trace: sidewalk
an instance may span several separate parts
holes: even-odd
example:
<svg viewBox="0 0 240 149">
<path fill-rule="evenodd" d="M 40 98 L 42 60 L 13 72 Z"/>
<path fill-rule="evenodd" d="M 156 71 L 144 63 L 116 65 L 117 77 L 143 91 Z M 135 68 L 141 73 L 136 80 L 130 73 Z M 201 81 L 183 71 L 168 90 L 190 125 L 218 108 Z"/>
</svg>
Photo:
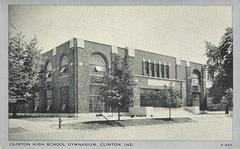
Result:
<svg viewBox="0 0 240 149">
<path fill-rule="evenodd" d="M 94 130 L 90 129 L 74 129 L 71 125 L 77 124 L 81 125 L 81 122 L 86 121 L 92 120 L 94 119 L 84 117 L 74 118 L 63 118 L 62 124 L 69 124 L 67 128 L 58 129 L 58 118 L 36 118 L 14 119 L 9 119 L 9 127 L 12 131 L 9 135 L 9 140 L 232 140 L 232 118 L 228 116 L 222 114 L 218 115 L 197 115 L 189 114 L 182 117 L 186 116 L 191 118 L 194 122 L 179 123 L 167 124 L 147 125 L 123 127 L 113 127 Z M 117 114 L 113 114 L 115 115 L 109 119 L 117 119 Z M 131 119 L 130 117 L 122 116 L 121 119 Z M 134 119 L 147 118 L 145 117 L 135 117 Z M 105 120 L 102 118 L 95 118 L 95 120 Z M 176 112 L 174 117 L 180 117 Z"/>
</svg>

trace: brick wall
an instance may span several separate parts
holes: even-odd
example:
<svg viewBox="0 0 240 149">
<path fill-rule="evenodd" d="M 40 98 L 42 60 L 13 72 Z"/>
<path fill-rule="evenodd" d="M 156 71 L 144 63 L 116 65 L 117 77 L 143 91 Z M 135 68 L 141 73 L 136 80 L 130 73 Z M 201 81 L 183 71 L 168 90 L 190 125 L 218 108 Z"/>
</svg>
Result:
<svg viewBox="0 0 240 149">
<path fill-rule="evenodd" d="M 186 61 L 182 60 L 181 59 L 181 64 L 179 65 L 177 65 L 177 72 L 176 70 L 177 78 L 175 79 L 186 80 L 186 69 L 187 65 Z"/>
<path fill-rule="evenodd" d="M 80 113 L 89 112 L 90 90 L 90 85 L 89 66 L 89 61 L 91 54 L 99 54 L 104 57 L 105 60 L 106 58 L 107 66 L 109 66 L 111 58 L 111 46 L 102 44 L 100 44 L 88 41 L 84 41 L 84 48 L 79 48 L 78 46 L 78 112 Z"/>
<path fill-rule="evenodd" d="M 142 75 L 142 63 L 143 57 L 147 62 L 150 58 L 151 63 L 152 62 L 155 60 L 158 64 L 158 62 L 169 64 L 170 62 L 169 73 L 169 78 L 171 79 L 175 79 L 176 77 L 176 59 L 177 58 L 168 56 L 152 53 L 139 50 L 135 50 L 134 65 L 133 64 L 134 73 L 138 75 Z"/>
<path fill-rule="evenodd" d="M 46 58 L 47 59 L 45 60 L 50 62 L 52 66 L 52 80 L 50 81 L 46 81 L 43 79 L 41 83 L 40 94 L 40 104 L 41 110 L 42 112 L 46 112 L 46 108 L 47 104 L 46 99 L 46 90 L 51 89 L 52 91 L 52 100 L 54 104 L 53 105 L 53 112 L 59 112 L 60 107 L 61 109 L 60 102 L 60 87 L 67 86 L 69 86 L 69 112 L 74 112 L 75 110 L 75 78 L 74 80 L 75 74 L 75 69 L 74 62 L 75 64 L 74 54 L 75 52 L 74 47 L 70 47 L 70 41 L 68 41 L 58 46 L 55 50 L 53 49 L 43 54 Z M 68 65 L 66 66 L 68 71 L 67 73 L 63 75 L 60 71 L 60 62 L 63 55 L 67 55 L 68 59 Z"/>
<path fill-rule="evenodd" d="M 83 41 L 84 46 L 80 47 L 77 47 L 78 39 L 72 39 L 56 47 L 56 50 L 53 49 L 43 54 L 52 65 L 53 69 L 52 74 L 53 80 L 45 82 L 44 80 L 41 81 L 40 98 L 40 106 L 43 112 L 46 108 L 46 97 L 45 93 L 46 89 L 52 89 L 53 93 L 52 98 L 53 96 L 54 108 L 53 106 L 55 112 L 59 112 L 60 107 L 60 88 L 65 86 L 69 86 L 69 102 L 70 112 L 76 112 L 80 113 L 89 112 L 90 90 L 90 85 L 89 65 L 89 61 L 91 54 L 98 54 L 102 56 L 106 61 L 109 68 L 111 61 L 112 46 L 93 42 L 89 41 Z M 154 82 L 154 80 L 158 81 L 158 80 L 164 84 L 169 84 L 169 82 L 174 82 L 181 91 L 182 89 L 182 98 L 184 102 L 184 105 L 186 105 L 186 99 L 191 100 L 191 87 L 190 80 L 188 80 L 187 75 L 188 73 L 191 77 L 192 71 L 196 69 L 202 72 L 202 65 L 197 63 L 190 62 L 187 68 L 187 61 L 181 60 L 180 64 L 176 65 L 176 58 L 168 56 L 157 54 L 139 50 L 135 50 L 135 56 L 130 56 L 129 59 L 130 64 L 130 69 L 132 69 L 136 79 L 138 80 L 137 84 L 134 88 L 135 96 L 134 102 L 135 107 L 140 105 L 140 88 L 144 88 L 161 89 L 164 85 L 153 85 L 149 84 L 149 80 Z M 157 64 L 160 60 L 161 63 L 170 64 L 169 71 L 169 79 L 163 78 L 154 77 L 146 76 L 142 76 L 142 66 L 143 58 L 147 61 L 150 59 L 151 62 L 155 61 Z M 61 67 L 60 65 L 60 61 L 63 55 L 68 55 L 68 66 L 67 64 L 68 71 L 67 75 L 60 72 Z M 126 52 L 124 48 L 117 47 L 117 52 L 119 55 L 124 56 Z"/>
</svg>

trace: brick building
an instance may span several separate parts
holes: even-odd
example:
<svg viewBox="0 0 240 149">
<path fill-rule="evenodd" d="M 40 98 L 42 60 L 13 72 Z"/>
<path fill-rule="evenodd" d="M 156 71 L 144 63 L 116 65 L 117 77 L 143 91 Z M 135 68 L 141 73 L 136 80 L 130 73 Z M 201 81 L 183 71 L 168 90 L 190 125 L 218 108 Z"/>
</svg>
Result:
<svg viewBox="0 0 240 149">
<path fill-rule="evenodd" d="M 111 57 L 113 53 L 123 56 L 126 54 L 129 56 L 130 64 L 136 82 L 136 86 L 134 88 L 134 107 L 148 107 L 155 106 L 154 101 L 157 93 L 161 92 L 164 85 L 169 85 L 171 81 L 180 91 L 183 106 L 189 109 L 194 108 L 205 110 L 206 104 L 206 90 L 205 69 L 204 65 L 196 63 L 178 59 L 174 57 L 158 54 L 130 48 L 125 49 L 120 47 L 109 45 L 74 38 L 43 54 L 47 59 L 44 66 L 45 72 L 45 77 L 42 78 L 40 91 L 36 95 L 34 102 L 34 112 L 59 113 L 59 112 L 72 113 L 105 112 L 106 108 L 105 104 L 99 100 L 99 88 L 103 83 L 100 78 L 103 76 L 103 73 L 107 72 L 111 63 Z"/>
</svg>

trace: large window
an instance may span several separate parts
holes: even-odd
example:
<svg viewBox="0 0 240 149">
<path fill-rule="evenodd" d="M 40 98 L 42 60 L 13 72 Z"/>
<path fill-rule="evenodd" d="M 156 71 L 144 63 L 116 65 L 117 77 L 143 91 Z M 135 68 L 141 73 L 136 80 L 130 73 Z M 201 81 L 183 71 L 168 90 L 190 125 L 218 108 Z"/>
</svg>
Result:
<svg viewBox="0 0 240 149">
<path fill-rule="evenodd" d="M 156 74 L 157 76 L 155 77 L 160 77 L 159 66 L 159 64 L 156 64 Z"/>
<path fill-rule="evenodd" d="M 165 73 L 164 71 L 165 67 L 164 69 L 164 64 L 161 64 L 161 74 L 162 78 L 165 78 Z"/>
<path fill-rule="evenodd" d="M 46 111 L 49 112 L 47 111 L 51 111 L 52 107 L 51 107 L 53 103 L 52 102 L 52 95 L 53 97 L 52 93 L 52 89 L 48 89 L 50 90 L 46 90 L 46 95 L 47 103 L 47 107 Z"/>
<path fill-rule="evenodd" d="M 147 73 L 145 73 L 148 77 L 149 75 L 149 62 L 145 62 L 145 72 Z"/>
<path fill-rule="evenodd" d="M 168 101 L 167 103 L 166 91 L 162 89 L 151 89 L 141 88 L 140 91 L 140 106 L 143 107 L 168 107 L 169 105 Z"/>
<path fill-rule="evenodd" d="M 106 62 L 102 56 L 98 54 L 92 54 L 90 58 L 90 62 L 89 60 L 90 66 L 90 73 L 93 74 L 97 74 L 101 73 L 99 74 L 106 72 L 107 68 L 107 66 Z"/>
<path fill-rule="evenodd" d="M 89 109 L 90 112 L 104 112 L 105 106 L 104 101 L 103 103 L 100 99 L 101 96 L 90 96 Z"/>
<path fill-rule="evenodd" d="M 36 92 L 34 95 L 34 112 L 40 111 L 39 110 L 39 92 Z"/>
<path fill-rule="evenodd" d="M 161 97 L 162 91 L 161 89 L 141 89 L 140 92 L 140 106 L 143 107 L 164 107 L 166 104 L 166 99 L 163 99 L 163 97 Z"/>
<path fill-rule="evenodd" d="M 154 63 L 150 63 L 151 65 L 151 74 L 153 78 L 155 75 L 154 67 Z"/>
<path fill-rule="evenodd" d="M 89 111 L 92 112 L 104 112 L 105 107 L 105 103 L 99 99 L 103 96 L 100 95 L 100 91 L 101 85 L 90 85 L 90 96 L 89 107 Z"/>
</svg>

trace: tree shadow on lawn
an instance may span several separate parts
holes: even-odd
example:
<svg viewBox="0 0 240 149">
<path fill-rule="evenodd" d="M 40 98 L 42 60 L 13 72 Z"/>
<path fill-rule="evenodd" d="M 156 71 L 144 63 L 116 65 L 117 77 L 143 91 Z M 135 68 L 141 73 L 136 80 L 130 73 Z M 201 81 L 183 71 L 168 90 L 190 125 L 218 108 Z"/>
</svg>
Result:
<svg viewBox="0 0 240 149">
<path fill-rule="evenodd" d="M 155 125 L 160 124 L 169 124 L 180 123 L 195 122 L 197 122 L 187 117 L 184 117 L 180 118 L 153 118 L 135 119 L 131 119 L 116 121 L 118 120 L 106 120 L 96 121 L 78 122 L 74 123 L 62 124 L 62 129 L 67 129 L 82 130 L 86 129 L 95 130 L 107 128 L 119 127 L 119 128 L 123 127 L 134 126 Z M 55 127 L 56 127 L 56 125 L 52 126 Z"/>
</svg>

